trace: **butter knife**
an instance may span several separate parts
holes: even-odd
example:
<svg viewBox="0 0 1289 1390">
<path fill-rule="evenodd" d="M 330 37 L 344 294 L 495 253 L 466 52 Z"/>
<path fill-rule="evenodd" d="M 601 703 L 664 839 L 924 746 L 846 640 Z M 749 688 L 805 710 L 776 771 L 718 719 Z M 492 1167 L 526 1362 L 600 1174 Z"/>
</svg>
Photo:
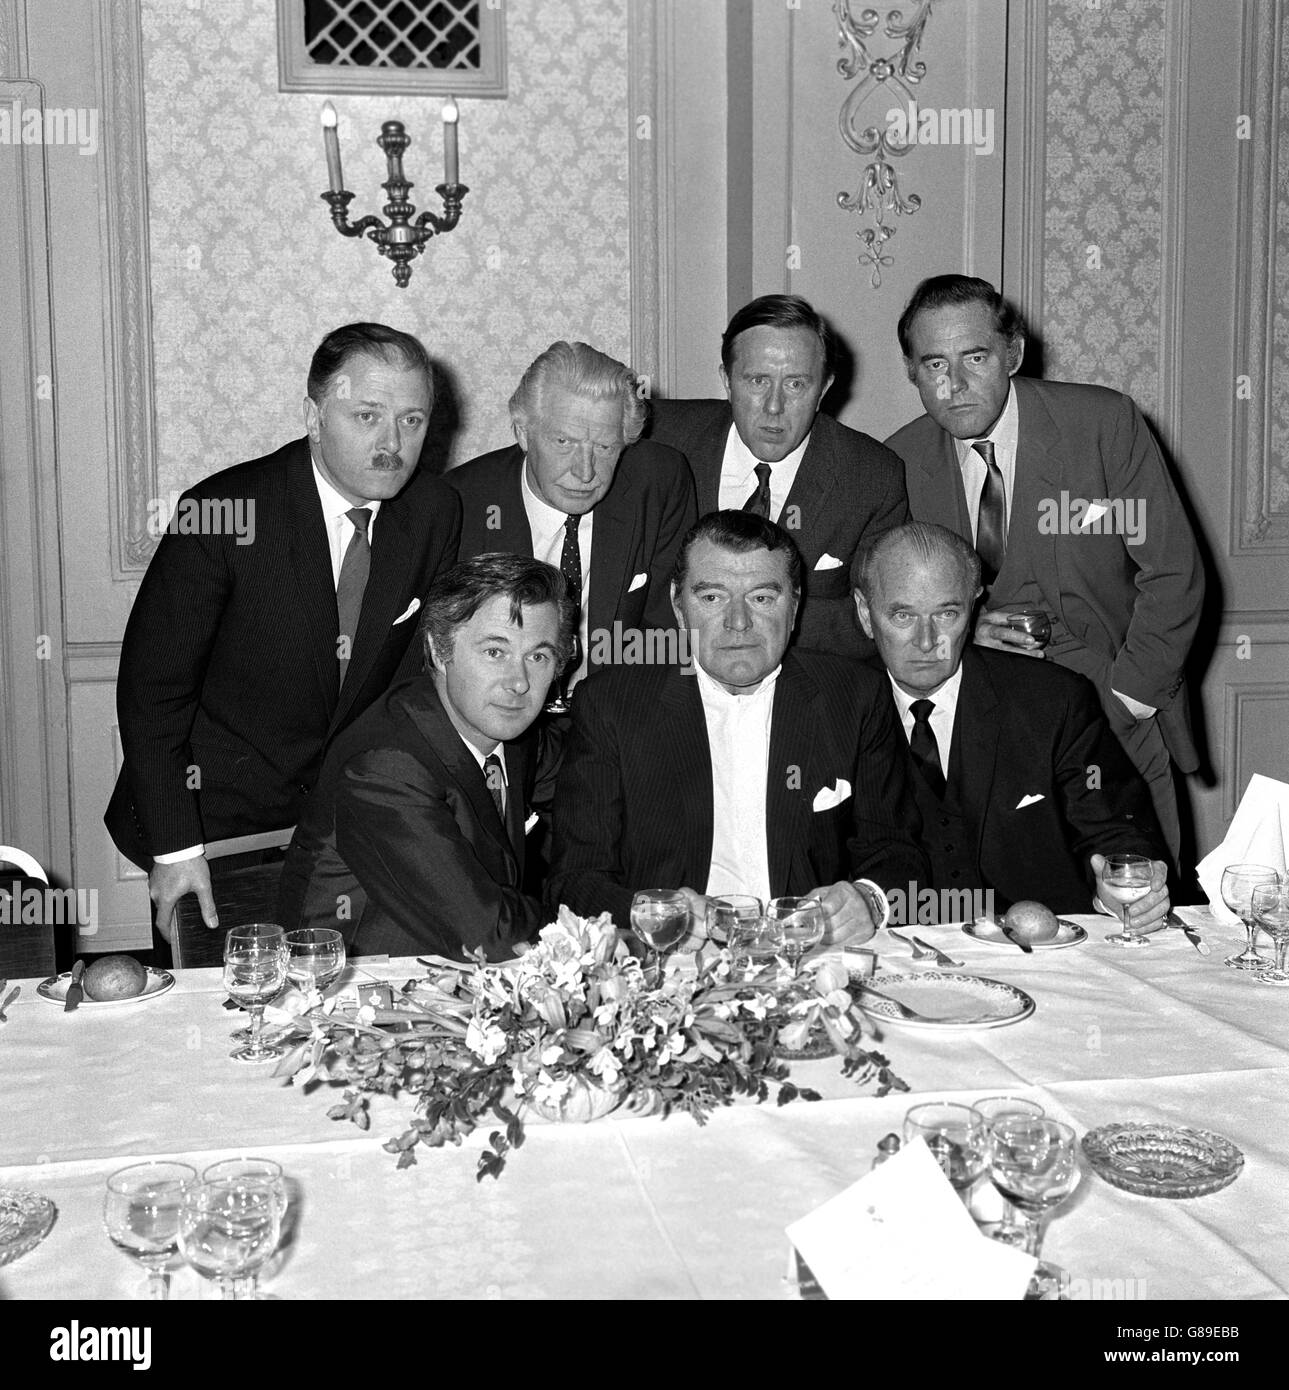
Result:
<svg viewBox="0 0 1289 1390">
<path fill-rule="evenodd" d="M 994 918 L 993 920 L 999 931 L 1007 940 L 1027 954 L 1032 954 L 1032 946 L 1014 933 L 1014 931 L 1006 926 L 1002 919 Z"/>
<path fill-rule="evenodd" d="M 84 992 L 81 980 L 86 967 L 86 962 L 82 959 L 74 963 L 65 997 L 64 1012 L 70 1012 L 76 1009 L 83 999 Z"/>
<path fill-rule="evenodd" d="M 1188 940 L 1201 955 L 1206 955 L 1210 954 L 1210 948 L 1196 929 L 1183 921 L 1174 913 L 1170 913 L 1168 920 L 1171 924 L 1180 928 Z"/>
</svg>

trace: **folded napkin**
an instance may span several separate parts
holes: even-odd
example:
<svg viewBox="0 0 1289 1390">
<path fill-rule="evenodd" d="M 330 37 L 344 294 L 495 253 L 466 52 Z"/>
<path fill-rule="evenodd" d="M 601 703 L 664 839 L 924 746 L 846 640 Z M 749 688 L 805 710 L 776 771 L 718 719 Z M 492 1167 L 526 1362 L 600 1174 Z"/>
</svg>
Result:
<svg viewBox="0 0 1289 1390">
<path fill-rule="evenodd" d="M 1240 920 L 1222 901 L 1221 882 L 1224 869 L 1233 864 L 1247 862 L 1264 864 L 1284 873 L 1289 865 L 1289 784 L 1256 773 L 1251 778 L 1223 841 L 1198 863 L 1197 875 L 1210 903 L 1214 917 L 1219 922 L 1234 923 Z"/>
</svg>

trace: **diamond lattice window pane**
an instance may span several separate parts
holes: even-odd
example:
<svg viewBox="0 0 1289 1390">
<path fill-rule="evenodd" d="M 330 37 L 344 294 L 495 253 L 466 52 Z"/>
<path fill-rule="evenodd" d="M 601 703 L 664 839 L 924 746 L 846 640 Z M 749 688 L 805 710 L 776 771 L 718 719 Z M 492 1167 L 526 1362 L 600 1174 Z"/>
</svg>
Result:
<svg viewBox="0 0 1289 1390">
<path fill-rule="evenodd" d="M 414 3 L 410 0 L 304 0 L 305 48 L 311 62 L 337 66 L 389 69 L 426 69 L 438 71 L 478 71 L 481 59 L 480 26 L 481 0 L 435 0 L 431 3 Z"/>
</svg>

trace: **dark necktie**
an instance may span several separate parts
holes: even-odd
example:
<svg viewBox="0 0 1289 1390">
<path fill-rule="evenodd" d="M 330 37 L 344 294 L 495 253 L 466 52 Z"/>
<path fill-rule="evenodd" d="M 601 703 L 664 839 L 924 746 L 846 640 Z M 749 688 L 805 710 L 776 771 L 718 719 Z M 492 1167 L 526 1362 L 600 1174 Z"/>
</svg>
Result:
<svg viewBox="0 0 1289 1390">
<path fill-rule="evenodd" d="M 362 607 L 363 597 L 370 571 L 371 557 L 368 529 L 372 514 L 367 508 L 354 508 L 345 513 L 354 527 L 354 533 L 343 557 L 337 590 L 338 633 L 339 637 L 337 651 L 339 663 L 340 684 L 343 685 L 352 653 Z"/>
<path fill-rule="evenodd" d="M 485 758 L 483 768 L 487 785 L 503 827 L 506 823 L 505 812 L 505 783 L 504 772 L 499 755 L 494 752 Z"/>
<path fill-rule="evenodd" d="M 924 698 L 916 700 L 909 707 L 914 717 L 914 724 L 910 740 L 910 749 L 915 764 L 924 780 L 938 799 L 943 799 L 946 785 L 940 761 L 937 742 L 928 720 L 935 706 L 933 701 Z"/>
<path fill-rule="evenodd" d="M 573 647 L 568 663 L 560 677 L 558 703 L 562 705 L 566 702 L 569 685 L 581 664 L 580 622 L 581 616 L 583 575 L 579 539 L 580 514 L 569 514 L 566 519 L 564 539 L 560 559 L 560 570 L 566 582 L 569 597 L 574 604 Z"/>
<path fill-rule="evenodd" d="M 972 447 L 984 460 L 987 470 L 979 501 L 976 548 L 981 558 L 986 585 L 991 584 L 1001 569 L 1004 561 L 1006 544 L 1006 503 L 1003 479 L 995 460 L 995 446 L 989 439 L 973 442 Z"/>
<path fill-rule="evenodd" d="M 770 477 L 772 470 L 768 463 L 761 462 L 756 465 L 754 470 L 758 479 L 758 486 L 743 505 L 742 510 L 759 515 L 769 520 L 771 511 Z"/>
</svg>

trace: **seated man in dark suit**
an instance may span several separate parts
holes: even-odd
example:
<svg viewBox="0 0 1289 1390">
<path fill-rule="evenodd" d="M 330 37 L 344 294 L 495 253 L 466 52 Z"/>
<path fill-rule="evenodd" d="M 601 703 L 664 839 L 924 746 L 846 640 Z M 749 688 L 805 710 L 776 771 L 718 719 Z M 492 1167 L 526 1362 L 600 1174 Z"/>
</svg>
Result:
<svg viewBox="0 0 1289 1390">
<path fill-rule="evenodd" d="M 1152 891 L 1130 908 L 1133 921 L 1145 927 L 1165 917 L 1169 908 L 1164 847 L 1147 788 L 1113 735 L 1091 682 L 1051 663 L 1030 661 L 969 642 L 974 604 L 981 593 L 979 556 L 961 537 L 937 524 L 909 523 L 883 535 L 863 551 L 856 599 L 860 621 L 877 645 L 904 738 L 932 868 L 931 887 L 939 893 L 993 893 L 998 914 L 1016 900 L 1038 900 L 1056 912 L 1089 912 L 1109 854 L 1137 854 L 1153 860 Z"/>
<path fill-rule="evenodd" d="M 650 886 L 683 889 L 700 924 L 707 894 L 746 893 L 761 897 L 810 894 L 824 903 L 828 942 L 863 942 L 886 920 L 887 904 L 880 883 L 900 883 L 924 875 L 928 864 L 916 844 L 917 820 L 890 701 L 877 674 L 844 657 L 787 650 L 801 590 L 802 558 L 786 530 L 753 513 L 722 511 L 703 517 L 684 539 L 671 589 L 675 610 L 696 654 L 696 666 L 625 667 L 597 673 L 578 690 L 555 801 L 553 866 L 546 899 L 585 914 L 609 910 L 620 927 L 628 927 L 632 891 Z"/>
<path fill-rule="evenodd" d="M 505 550 L 547 561 L 563 571 L 578 609 L 578 651 L 563 680 L 567 691 L 589 671 L 619 660 L 633 633 L 674 628 L 667 587 L 680 540 L 696 517 L 693 487 L 684 460 L 672 449 L 639 439 L 647 410 L 628 367 L 583 343 L 553 343 L 527 369 L 508 405 L 518 444 L 480 456 L 449 471 L 444 480 L 458 492 L 464 506 L 459 558 Z"/>
<path fill-rule="evenodd" d="M 820 402 L 832 383 L 833 344 L 828 326 L 805 300 L 789 295 L 766 295 L 736 312 L 722 338 L 720 375 L 728 400 L 654 401 L 649 437 L 684 452 L 694 476 L 700 515 L 719 509 L 744 509 L 774 520 L 788 530 L 804 557 L 806 571 L 797 646 L 855 656 L 871 655 L 872 645 L 857 626 L 851 602 L 860 543 L 907 519 L 909 515 L 901 460 L 874 439 L 818 413 Z"/>
<path fill-rule="evenodd" d="M 119 850 L 147 872 L 158 932 L 169 941 L 175 901 L 195 892 L 208 928 L 217 926 L 205 843 L 289 828 L 297 822 L 330 740 L 389 687 L 415 631 L 414 613 L 434 579 L 455 561 L 460 511 L 457 496 L 418 465 L 434 399 L 432 365 L 419 340 L 380 324 L 357 323 L 333 331 L 319 346 L 311 362 L 304 408 L 307 437 L 202 480 L 182 496 L 134 599 L 122 646 L 116 696 L 124 763 L 104 819 Z"/>
<path fill-rule="evenodd" d="M 437 582 L 426 599 L 418 636 L 425 654 L 425 674 L 400 683 L 335 741 L 288 853 L 282 881 L 280 919 L 285 926 L 339 927 L 353 952 L 399 955 L 432 952 L 459 959 L 481 947 L 489 961 L 508 959 L 548 921 L 539 902 L 522 891 L 525 821 L 549 769 L 540 768 L 534 719 L 542 709 L 549 686 L 570 654 L 573 611 L 562 577 L 553 567 L 526 557 L 495 554 L 460 563 Z"/>
</svg>

